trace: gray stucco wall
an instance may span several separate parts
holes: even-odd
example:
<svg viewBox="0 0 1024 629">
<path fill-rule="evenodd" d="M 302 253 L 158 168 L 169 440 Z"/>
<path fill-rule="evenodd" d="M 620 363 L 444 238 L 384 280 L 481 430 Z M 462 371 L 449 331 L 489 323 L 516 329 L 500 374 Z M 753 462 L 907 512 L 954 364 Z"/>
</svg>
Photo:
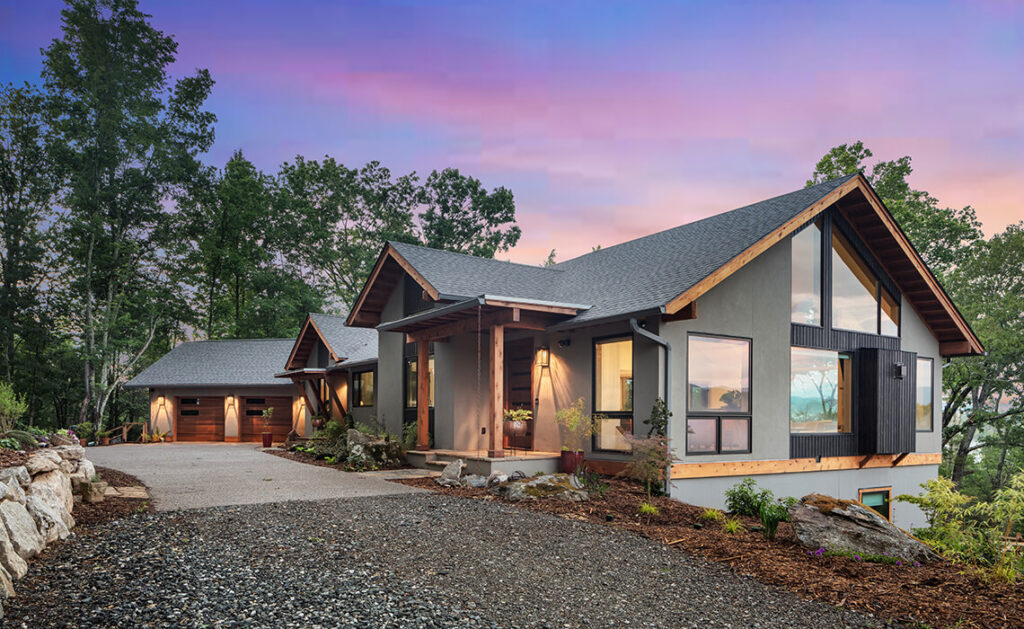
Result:
<svg viewBox="0 0 1024 629">
<path fill-rule="evenodd" d="M 930 479 L 938 476 L 938 465 L 927 465 L 889 468 L 819 472 L 770 474 L 752 476 L 760 486 L 770 488 L 777 497 L 793 496 L 798 498 L 812 492 L 816 492 L 847 499 L 857 499 L 859 490 L 891 486 L 892 499 L 901 494 L 917 495 L 922 492 L 920 485 Z M 672 481 L 672 497 L 687 503 L 721 509 L 725 508 L 725 491 L 740 481 L 743 477 L 715 477 Z M 926 526 L 925 516 L 914 504 L 892 502 L 892 522 L 903 529 Z"/>
<path fill-rule="evenodd" d="M 374 410 L 379 424 L 392 434 L 400 435 L 402 430 L 403 399 L 402 394 L 404 335 L 400 333 L 379 332 L 378 337 L 378 360 L 376 380 L 376 401 Z M 386 322 L 401 318 L 403 310 L 403 297 L 400 282 L 398 288 L 394 290 L 382 312 L 382 321 Z"/>
<path fill-rule="evenodd" d="M 925 432 L 917 431 L 915 448 L 916 452 L 941 452 L 942 381 L 942 365 L 944 360 L 939 354 L 939 343 L 910 304 L 904 299 L 901 306 L 901 349 L 918 353 L 918 357 L 931 358 L 933 363 L 933 373 L 932 392 L 933 396 L 932 411 L 932 430 Z"/>
</svg>

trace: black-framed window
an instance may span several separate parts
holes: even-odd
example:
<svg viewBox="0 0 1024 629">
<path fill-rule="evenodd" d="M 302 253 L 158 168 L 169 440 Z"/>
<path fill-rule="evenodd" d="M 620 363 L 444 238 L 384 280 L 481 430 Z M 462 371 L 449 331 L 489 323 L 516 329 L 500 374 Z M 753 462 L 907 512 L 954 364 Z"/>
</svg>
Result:
<svg viewBox="0 0 1024 629">
<path fill-rule="evenodd" d="M 887 520 L 891 520 L 891 487 L 877 487 L 879 488 L 860 489 L 858 493 L 858 499 L 864 505 L 875 511 Z"/>
<path fill-rule="evenodd" d="M 888 292 L 868 264 L 849 241 L 833 226 L 831 251 L 832 259 L 831 298 L 832 328 L 888 336 L 899 336 L 900 306 L 898 299 Z"/>
<path fill-rule="evenodd" d="M 374 406 L 375 384 L 375 372 L 371 370 L 354 372 L 352 376 L 352 405 L 355 407 L 369 407 Z"/>
<path fill-rule="evenodd" d="M 633 339 L 631 335 L 596 339 L 593 343 L 593 408 L 597 423 L 592 442 L 592 449 L 596 451 L 609 451 L 628 452 L 632 448 L 625 435 L 632 435 L 633 427 Z"/>
<path fill-rule="evenodd" d="M 405 362 L 405 400 L 404 404 L 406 409 L 413 409 L 417 408 L 418 387 L 418 367 L 417 358 L 408 358 Z M 435 369 L 434 356 L 430 355 L 428 359 L 429 393 L 429 407 L 434 408 L 435 392 Z"/>
<path fill-rule="evenodd" d="M 934 363 L 933 359 L 919 356 L 916 360 L 916 392 L 915 415 L 916 431 L 921 432 L 931 432 L 934 428 L 934 378 L 933 373 Z"/>
<path fill-rule="evenodd" d="M 791 347 L 790 428 L 791 434 L 844 434 L 853 432 L 853 360 L 850 354 L 836 351 L 798 347 Z"/>
<path fill-rule="evenodd" d="M 751 449 L 751 381 L 752 343 L 749 338 L 709 335 L 691 333 L 687 340 L 687 431 L 686 444 L 687 454 L 749 453 Z"/>
<path fill-rule="evenodd" d="M 818 219 L 793 236 L 791 251 L 791 322 L 809 325 L 822 326 L 822 223 Z"/>
<path fill-rule="evenodd" d="M 199 398 L 179 398 L 179 406 L 188 406 L 190 405 L 195 406 L 199 405 Z"/>
</svg>

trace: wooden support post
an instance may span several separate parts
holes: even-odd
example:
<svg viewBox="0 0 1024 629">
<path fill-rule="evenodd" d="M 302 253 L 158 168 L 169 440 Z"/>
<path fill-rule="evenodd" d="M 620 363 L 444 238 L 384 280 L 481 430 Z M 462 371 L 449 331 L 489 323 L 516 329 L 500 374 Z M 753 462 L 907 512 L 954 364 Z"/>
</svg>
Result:
<svg viewBox="0 0 1024 629">
<path fill-rule="evenodd" d="M 417 449 L 426 450 L 430 448 L 429 439 L 429 342 L 423 341 L 417 343 Z"/>
<path fill-rule="evenodd" d="M 490 358 L 490 428 L 488 457 L 504 457 L 503 447 L 504 381 L 503 369 L 504 365 L 504 327 L 500 324 L 490 326 L 491 343 Z"/>
</svg>

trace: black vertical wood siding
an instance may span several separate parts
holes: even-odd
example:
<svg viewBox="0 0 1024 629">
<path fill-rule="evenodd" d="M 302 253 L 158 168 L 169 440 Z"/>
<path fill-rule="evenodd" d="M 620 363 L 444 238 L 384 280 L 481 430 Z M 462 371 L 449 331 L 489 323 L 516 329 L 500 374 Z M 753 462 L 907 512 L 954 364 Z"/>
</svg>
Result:
<svg viewBox="0 0 1024 629">
<path fill-rule="evenodd" d="M 872 348 L 861 351 L 858 370 L 859 384 L 857 398 L 861 413 L 860 447 L 863 454 L 894 454 L 914 451 L 916 443 L 915 412 L 916 353 Z M 897 364 L 903 364 L 904 378 L 896 378 Z"/>
</svg>

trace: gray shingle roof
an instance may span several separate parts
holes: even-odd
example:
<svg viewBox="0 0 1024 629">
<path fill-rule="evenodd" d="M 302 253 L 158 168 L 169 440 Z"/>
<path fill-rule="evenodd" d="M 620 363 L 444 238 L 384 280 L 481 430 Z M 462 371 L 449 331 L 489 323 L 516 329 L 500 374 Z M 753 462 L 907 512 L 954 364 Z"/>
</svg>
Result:
<svg viewBox="0 0 1024 629">
<path fill-rule="evenodd" d="M 345 325 L 346 317 L 311 312 L 310 316 L 316 326 L 333 352 L 340 357 L 346 359 L 343 363 L 352 363 L 376 359 L 378 351 L 378 336 L 376 330 L 372 329 L 351 327 Z M 281 366 L 285 365 L 283 360 Z"/>
<path fill-rule="evenodd" d="M 283 368 L 294 343 L 294 339 L 245 339 L 184 342 L 174 348 L 127 383 L 126 388 L 170 386 L 253 385 L 282 385 L 290 382 L 273 377 Z"/>
<path fill-rule="evenodd" d="M 396 242 L 390 244 L 440 293 L 451 298 L 469 298 L 485 294 L 583 304 L 592 306 L 572 319 L 572 323 L 598 320 L 659 309 L 768 234 L 832 191 L 857 175 L 852 174 L 667 230 L 583 255 L 547 268 L 486 259 Z"/>
</svg>

